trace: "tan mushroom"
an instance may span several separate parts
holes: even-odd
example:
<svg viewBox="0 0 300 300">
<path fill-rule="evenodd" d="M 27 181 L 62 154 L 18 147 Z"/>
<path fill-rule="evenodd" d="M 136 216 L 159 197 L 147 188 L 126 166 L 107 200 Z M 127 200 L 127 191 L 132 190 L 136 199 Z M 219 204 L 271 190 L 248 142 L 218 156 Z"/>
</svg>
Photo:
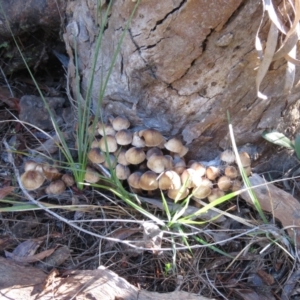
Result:
<svg viewBox="0 0 300 300">
<path fill-rule="evenodd" d="M 106 136 L 108 135 L 113 136 L 117 133 L 116 132 L 112 126 L 110 125 L 99 122 L 98 121 L 97 127 L 98 133 L 102 136 Z"/>
<path fill-rule="evenodd" d="M 61 179 L 62 179 L 67 187 L 70 187 L 74 185 L 75 184 L 75 180 L 73 176 L 71 174 L 67 174 L 67 173 L 63 175 Z"/>
<path fill-rule="evenodd" d="M 116 175 L 117 178 L 121 180 L 123 180 L 127 179 L 130 175 L 130 170 L 128 166 L 120 165 L 122 164 L 117 164 L 115 169 Z"/>
<path fill-rule="evenodd" d="M 194 162 L 190 167 L 190 168 L 195 170 L 198 176 L 202 177 L 203 176 L 206 174 L 206 170 L 205 165 L 204 167 L 201 163 L 197 162 Z"/>
<path fill-rule="evenodd" d="M 29 170 L 22 174 L 20 179 L 23 186 L 26 190 L 35 190 L 39 188 L 43 184 L 45 180 L 45 176 L 40 172 L 36 170 Z"/>
<path fill-rule="evenodd" d="M 211 166 L 207 168 L 206 172 L 206 176 L 208 179 L 213 181 L 217 179 L 217 176 L 218 178 L 220 174 L 220 170 L 219 168 L 214 166 Z"/>
<path fill-rule="evenodd" d="M 212 186 L 213 186 L 211 181 L 208 179 L 203 179 L 199 185 L 193 188 L 192 195 L 193 193 L 193 199 L 203 199 L 207 197 L 211 194 Z"/>
<path fill-rule="evenodd" d="M 112 127 L 113 125 L 114 130 L 119 131 L 124 129 L 128 129 L 130 127 L 130 123 L 128 119 L 124 117 L 119 116 L 117 117 L 112 120 L 111 121 Z"/>
<path fill-rule="evenodd" d="M 234 163 L 235 161 L 235 155 L 233 151 L 229 149 L 227 149 L 220 154 L 220 159 L 224 162 L 228 164 Z"/>
<path fill-rule="evenodd" d="M 142 130 L 139 132 L 139 136 L 144 140 L 146 146 L 149 147 L 155 147 L 161 144 L 164 140 L 164 139 L 161 133 L 158 131 L 154 129 L 144 129 L 146 130 Z"/>
<path fill-rule="evenodd" d="M 87 156 L 90 162 L 92 163 L 99 164 L 104 162 L 105 160 L 105 155 L 101 152 L 100 148 L 93 148 L 88 152 Z"/>
<path fill-rule="evenodd" d="M 130 164 L 126 159 L 125 155 L 126 151 L 125 149 L 120 149 L 122 150 L 118 151 L 115 153 L 113 154 L 117 157 L 117 161 L 120 165 L 121 164 L 125 166 L 128 166 Z"/>
<path fill-rule="evenodd" d="M 156 173 L 160 173 L 164 171 L 165 170 L 165 166 L 166 162 L 165 161 L 165 157 L 162 155 L 153 155 L 148 159 L 147 163 L 147 167 L 151 170 Z"/>
<path fill-rule="evenodd" d="M 54 180 L 60 179 L 62 176 L 62 175 L 57 168 L 54 167 L 49 165 L 43 165 L 43 173 L 47 180 L 51 181 Z"/>
<path fill-rule="evenodd" d="M 220 190 L 221 189 L 223 191 L 229 191 L 232 185 L 231 179 L 229 177 L 225 176 L 221 176 L 218 180 L 217 184 Z"/>
<path fill-rule="evenodd" d="M 158 183 L 159 189 L 163 190 L 176 189 L 180 189 L 181 185 L 181 179 L 179 175 L 174 171 L 169 170 L 164 172 L 159 176 Z"/>
<path fill-rule="evenodd" d="M 51 182 L 49 186 L 45 189 L 46 194 L 58 195 L 63 193 L 65 191 L 66 187 L 65 182 L 61 180 L 57 180 L 52 182 Z"/>
<path fill-rule="evenodd" d="M 244 168 L 249 167 L 250 167 L 251 163 L 251 159 L 248 153 L 246 152 L 240 152 L 239 155 L 242 165 Z M 237 164 L 237 159 L 236 162 Z"/>
<path fill-rule="evenodd" d="M 115 137 L 110 135 L 108 135 L 106 136 L 101 138 L 100 143 L 99 141 L 99 146 L 102 151 L 107 152 L 114 152 L 116 151 L 118 147 Z"/>
<path fill-rule="evenodd" d="M 113 154 L 109 154 L 109 155 L 105 157 L 105 160 L 102 165 L 106 168 L 108 169 L 113 168 L 115 167 L 117 163 L 117 159 Z"/>
<path fill-rule="evenodd" d="M 237 178 L 239 173 L 238 174 L 238 170 L 233 166 L 226 166 L 225 171 L 224 170 L 225 175 L 231 179 L 233 179 Z"/>
<path fill-rule="evenodd" d="M 177 155 L 175 155 L 173 159 L 174 169 L 174 171 L 180 175 L 183 173 L 186 168 L 186 164 L 184 160 L 184 159 L 181 158 Z"/>
<path fill-rule="evenodd" d="M 193 169 L 189 168 L 185 170 L 184 170 L 182 174 L 181 175 L 181 179 L 182 185 L 186 186 L 187 188 L 191 188 L 196 187 L 200 185 L 202 181 L 202 177 L 198 175 L 196 171 Z"/>
<path fill-rule="evenodd" d="M 251 174 L 251 166 L 246 166 L 248 167 L 244 167 L 244 171 L 246 175 L 246 176 L 250 176 Z"/>
<path fill-rule="evenodd" d="M 162 156 L 163 154 L 162 150 L 157 147 L 151 147 L 153 148 L 148 149 L 146 153 L 146 157 L 147 161 L 152 155 L 160 155 Z"/>
<path fill-rule="evenodd" d="M 34 170 L 36 169 L 37 163 L 35 161 L 31 160 L 27 160 L 24 165 L 24 169 L 25 171 Z"/>
<path fill-rule="evenodd" d="M 185 199 L 189 194 L 189 190 L 186 188 L 182 186 L 180 189 L 169 189 L 167 194 L 169 198 L 170 198 L 176 201 L 176 202 L 180 200 Z"/>
<path fill-rule="evenodd" d="M 132 146 L 141 148 L 145 147 L 145 141 L 139 137 L 139 133 L 138 132 L 134 132 L 133 137 L 132 143 L 131 144 Z"/>
<path fill-rule="evenodd" d="M 233 192 L 238 191 L 242 188 L 242 184 L 240 180 L 236 179 L 235 179 L 232 184 L 231 191 Z"/>
<path fill-rule="evenodd" d="M 152 191 L 158 189 L 158 186 L 157 175 L 155 172 L 151 171 L 146 171 L 140 178 L 139 185 L 141 189 L 148 191 Z"/>
<path fill-rule="evenodd" d="M 209 202 L 212 202 L 220 198 L 225 195 L 225 192 L 223 191 L 218 188 L 214 188 L 211 190 L 211 194 L 207 197 Z"/>
<path fill-rule="evenodd" d="M 164 155 L 165 159 L 165 170 L 172 170 L 174 168 L 174 164 L 173 157 L 170 155 Z"/>
<path fill-rule="evenodd" d="M 166 149 L 173 153 L 175 153 L 181 157 L 180 153 L 183 151 L 183 147 L 184 147 L 181 141 L 177 138 L 172 138 L 166 142 L 164 146 L 165 146 Z"/>
<path fill-rule="evenodd" d="M 86 170 L 84 180 L 89 183 L 97 183 L 101 178 L 99 173 L 98 173 L 93 169 L 89 167 L 87 167 Z"/>
<path fill-rule="evenodd" d="M 90 148 L 92 149 L 95 148 L 99 148 L 99 140 L 95 139 L 91 142 L 91 144 Z"/>
<path fill-rule="evenodd" d="M 144 151 L 141 148 L 133 147 L 126 151 L 125 156 L 126 160 L 131 164 L 136 165 L 141 163 L 145 160 L 146 156 Z"/>
<path fill-rule="evenodd" d="M 118 144 L 123 146 L 131 144 L 133 139 L 133 134 L 129 130 L 123 129 L 116 133 L 115 138 Z"/>
<path fill-rule="evenodd" d="M 135 172 L 133 173 L 129 176 L 127 180 L 129 185 L 134 193 L 140 193 L 141 191 L 141 189 L 139 183 L 140 179 L 142 175 L 142 172 Z"/>
</svg>

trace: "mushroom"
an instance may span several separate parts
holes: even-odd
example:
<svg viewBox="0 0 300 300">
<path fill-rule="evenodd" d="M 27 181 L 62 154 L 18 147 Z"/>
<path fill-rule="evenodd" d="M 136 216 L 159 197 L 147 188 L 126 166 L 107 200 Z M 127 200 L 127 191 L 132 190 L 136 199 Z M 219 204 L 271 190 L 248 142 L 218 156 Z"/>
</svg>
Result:
<svg viewBox="0 0 300 300">
<path fill-rule="evenodd" d="M 90 148 L 92 149 L 95 148 L 99 148 L 99 141 L 96 139 L 94 139 L 91 144 Z"/>
<path fill-rule="evenodd" d="M 164 140 L 164 139 L 161 133 L 158 131 L 154 129 L 146 129 L 139 131 L 139 136 L 144 139 L 145 145 L 145 146 L 150 147 L 154 147 L 160 145 Z"/>
<path fill-rule="evenodd" d="M 169 198 L 173 199 L 176 202 L 180 200 L 184 199 L 188 196 L 189 192 L 187 188 L 183 186 L 179 189 L 169 189 L 167 194 Z"/>
<path fill-rule="evenodd" d="M 140 193 L 141 191 L 141 189 L 139 183 L 140 179 L 142 175 L 142 173 L 140 172 L 135 172 L 133 173 L 129 176 L 127 180 L 129 185 L 134 193 Z"/>
<path fill-rule="evenodd" d="M 234 179 L 238 177 L 238 170 L 233 166 L 226 166 L 225 171 L 224 170 L 225 175 L 231 179 Z"/>
<path fill-rule="evenodd" d="M 98 173 L 93 169 L 89 167 L 87 167 L 86 170 L 84 180 L 89 183 L 94 183 L 98 182 L 101 178 L 99 173 Z"/>
<path fill-rule="evenodd" d="M 242 187 L 241 181 L 237 179 L 235 180 L 234 180 L 231 187 L 231 191 L 234 192 L 240 190 Z"/>
<path fill-rule="evenodd" d="M 222 190 L 218 188 L 214 188 L 211 190 L 211 194 L 207 197 L 209 202 L 211 202 L 215 201 L 215 200 L 220 198 L 225 195 L 225 192 Z"/>
<path fill-rule="evenodd" d="M 112 167 L 113 168 L 115 167 L 117 163 L 117 159 L 114 155 L 110 154 L 109 155 L 105 157 L 105 160 L 102 165 L 106 168 L 109 169 Z"/>
<path fill-rule="evenodd" d="M 194 162 L 190 167 L 190 168 L 195 170 L 197 174 L 197 176 L 200 176 L 201 177 L 205 175 L 206 173 L 206 169 L 202 164 L 198 162 Z"/>
<path fill-rule="evenodd" d="M 212 184 L 212 182 L 208 179 L 203 179 L 199 185 L 193 188 L 192 195 L 193 193 L 193 199 L 203 199 L 207 197 L 211 194 Z"/>
<path fill-rule="evenodd" d="M 181 157 L 182 157 L 187 153 L 188 149 L 188 148 L 184 146 L 180 140 L 176 138 L 172 138 L 166 143 L 164 145 L 166 149 L 173 153 L 175 153 Z"/>
<path fill-rule="evenodd" d="M 174 171 L 169 170 L 164 172 L 159 176 L 158 183 L 159 189 L 163 190 L 176 189 L 180 189 L 181 185 L 181 179 L 179 175 Z"/>
<path fill-rule="evenodd" d="M 74 185 L 75 183 L 74 177 L 71 174 L 67 174 L 67 173 L 63 175 L 61 179 L 62 179 L 67 187 L 70 187 Z"/>
<path fill-rule="evenodd" d="M 231 179 L 229 177 L 225 176 L 221 176 L 218 180 L 217 184 L 220 190 L 221 189 L 222 191 L 226 191 L 230 190 L 230 189 L 232 185 Z"/>
<path fill-rule="evenodd" d="M 235 160 L 235 155 L 233 151 L 229 149 L 227 149 L 220 154 L 220 159 L 224 162 L 228 164 L 230 164 L 234 162 Z"/>
<path fill-rule="evenodd" d="M 116 133 L 115 138 L 118 144 L 121 145 L 128 145 L 132 143 L 133 138 L 133 134 L 129 130 L 123 129 Z"/>
<path fill-rule="evenodd" d="M 214 166 L 211 166 L 206 169 L 206 177 L 210 180 L 214 181 L 220 174 L 220 170 L 219 168 Z"/>
<path fill-rule="evenodd" d="M 34 170 L 36 169 L 37 163 L 35 161 L 31 160 L 27 160 L 24 165 L 24 169 L 25 171 Z"/>
<path fill-rule="evenodd" d="M 132 146 L 133 146 L 142 148 L 145 147 L 145 141 L 139 137 L 139 133 L 138 132 L 134 132 L 133 137 L 132 144 L 131 142 Z"/>
<path fill-rule="evenodd" d="M 246 166 L 248 167 L 244 167 L 244 171 L 246 175 L 246 176 L 250 176 L 251 174 L 251 166 Z"/>
<path fill-rule="evenodd" d="M 181 180 L 182 184 L 188 188 L 196 187 L 200 185 L 202 180 L 202 178 L 198 175 L 194 169 L 189 168 L 185 170 L 184 170 L 182 174 L 181 175 Z"/>
<path fill-rule="evenodd" d="M 115 169 L 116 175 L 117 178 L 121 180 L 123 180 L 127 179 L 130 175 L 130 173 L 131 173 L 129 168 L 127 167 L 129 166 L 125 166 L 121 164 L 117 164 Z"/>
<path fill-rule="evenodd" d="M 130 123 L 128 119 L 124 117 L 119 116 L 117 117 L 112 120 L 110 120 L 112 125 L 114 129 L 114 130 L 119 131 L 124 129 L 128 129 L 130 127 Z"/>
<path fill-rule="evenodd" d="M 87 156 L 91 163 L 94 163 L 99 164 L 104 162 L 105 160 L 105 155 L 101 152 L 100 148 L 93 148 L 88 152 Z"/>
<path fill-rule="evenodd" d="M 148 159 L 147 163 L 147 167 L 151 170 L 156 173 L 160 173 L 164 171 L 165 170 L 165 166 L 166 162 L 165 161 L 165 157 L 162 155 L 153 155 Z"/>
<path fill-rule="evenodd" d="M 250 167 L 251 163 L 251 159 L 248 153 L 246 152 L 240 152 L 239 155 L 242 165 L 244 168 L 249 167 Z M 237 159 L 236 162 L 237 164 Z"/>
<path fill-rule="evenodd" d="M 145 153 L 141 148 L 133 147 L 126 151 L 125 156 L 126 160 L 131 164 L 135 165 L 139 164 L 144 161 L 146 157 Z"/>
<path fill-rule="evenodd" d="M 184 160 L 177 155 L 175 155 L 173 159 L 174 169 L 174 171 L 180 175 L 181 175 L 186 168 L 186 164 Z"/>
<path fill-rule="evenodd" d="M 43 165 L 43 173 L 47 180 L 52 181 L 52 180 L 56 180 L 62 177 L 62 175 L 57 168 L 54 167 L 49 165 Z"/>
<path fill-rule="evenodd" d="M 157 178 L 157 174 L 155 172 L 151 171 L 146 171 L 140 178 L 139 185 L 141 189 L 148 191 L 152 191 L 157 189 L 158 187 L 158 183 L 156 179 Z"/>
<path fill-rule="evenodd" d="M 98 130 L 98 132 L 101 136 L 105 136 L 109 135 L 113 136 L 117 133 L 116 132 L 112 126 L 104 123 L 98 122 L 97 126 Z"/>
<path fill-rule="evenodd" d="M 169 170 L 173 169 L 174 165 L 173 161 L 173 157 L 170 155 L 166 155 L 164 156 L 165 158 L 165 170 Z"/>
<path fill-rule="evenodd" d="M 110 135 L 108 135 L 106 136 L 101 138 L 100 143 L 99 141 L 99 146 L 102 151 L 107 152 L 114 152 L 116 151 L 118 147 L 115 137 Z"/>
<path fill-rule="evenodd" d="M 147 161 L 152 155 L 163 155 L 163 154 L 162 150 L 157 147 L 153 147 L 149 149 L 148 149 L 146 153 L 146 157 Z"/>
<path fill-rule="evenodd" d="M 60 194 L 64 192 L 66 188 L 65 182 L 61 180 L 58 180 L 51 182 L 49 186 L 45 189 L 46 194 L 51 194 L 56 195 Z"/>
<path fill-rule="evenodd" d="M 117 157 L 117 161 L 118 163 L 123 165 L 126 166 L 130 164 L 126 159 L 125 155 L 126 151 L 125 149 L 121 149 L 121 150 L 113 154 Z"/>
<path fill-rule="evenodd" d="M 37 189 L 44 183 L 45 179 L 44 175 L 40 172 L 36 170 L 29 170 L 22 174 L 20 179 L 23 186 L 26 190 L 35 190 Z"/>
</svg>

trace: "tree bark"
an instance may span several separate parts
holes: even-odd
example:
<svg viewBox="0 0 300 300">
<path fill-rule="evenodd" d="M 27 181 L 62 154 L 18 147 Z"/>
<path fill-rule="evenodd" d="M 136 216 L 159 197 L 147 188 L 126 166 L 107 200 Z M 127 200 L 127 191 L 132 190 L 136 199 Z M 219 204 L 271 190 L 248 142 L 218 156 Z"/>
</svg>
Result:
<svg viewBox="0 0 300 300">
<path fill-rule="evenodd" d="M 261 133 L 267 129 L 279 129 L 283 132 L 288 131 L 292 137 L 299 127 L 299 116 L 291 113 L 299 108 L 298 92 L 300 87 L 295 88 L 289 96 L 283 95 L 284 73 L 286 64 L 282 59 L 273 63 L 262 85 L 262 91 L 270 97 L 266 100 L 257 99 L 255 81 L 256 72 L 259 62 L 254 45 L 255 37 L 262 15 L 262 4 L 255 0 L 244 1 L 240 0 L 215 1 L 195 0 L 142 0 L 126 35 L 106 89 L 102 109 L 104 116 L 122 114 L 128 117 L 134 125 L 160 129 L 167 137 L 181 136 L 190 149 L 190 158 L 211 160 L 223 149 L 231 146 L 228 133 L 227 110 L 230 114 L 238 146 L 250 143 L 250 150 L 265 159 L 270 145 L 262 142 Z M 85 1 L 70 1 L 68 6 L 69 22 L 65 39 L 68 45 L 74 48 L 74 28 L 77 28 L 76 39 L 83 94 L 87 89 L 95 51 L 99 20 L 95 0 Z M 113 53 L 135 3 L 131 1 L 115 0 L 113 4 L 111 13 L 105 30 L 101 49 L 98 57 L 92 94 L 95 106 L 99 97 L 100 77 L 107 74 Z M 267 37 L 268 23 L 263 22 L 262 38 Z"/>
</svg>

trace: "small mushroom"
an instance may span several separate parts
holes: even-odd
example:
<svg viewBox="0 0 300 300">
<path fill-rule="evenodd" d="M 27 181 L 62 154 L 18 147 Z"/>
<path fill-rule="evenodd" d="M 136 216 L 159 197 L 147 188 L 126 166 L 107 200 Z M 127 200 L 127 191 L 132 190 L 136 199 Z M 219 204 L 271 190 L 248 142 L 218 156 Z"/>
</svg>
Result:
<svg viewBox="0 0 300 300">
<path fill-rule="evenodd" d="M 240 152 L 239 155 L 242 165 L 244 168 L 249 167 L 250 167 L 251 163 L 251 159 L 248 153 L 246 152 Z M 237 164 L 237 159 L 236 162 Z"/>
<path fill-rule="evenodd" d="M 184 146 L 183 145 L 181 141 L 177 138 L 172 138 L 166 142 L 164 146 L 165 146 L 165 148 L 171 152 L 178 154 L 181 158 L 180 154 L 182 151 Z"/>
<path fill-rule="evenodd" d="M 231 189 L 232 192 L 239 191 L 242 187 L 241 181 L 237 179 L 233 181 Z"/>
<path fill-rule="evenodd" d="M 99 148 L 99 140 L 95 139 L 94 139 L 91 144 L 90 148 L 92 149 L 95 148 Z"/>
<path fill-rule="evenodd" d="M 99 173 L 98 173 L 93 169 L 89 167 L 87 167 L 86 170 L 84 180 L 89 183 L 97 183 L 101 178 Z"/>
<path fill-rule="evenodd" d="M 136 165 L 141 163 L 145 160 L 146 156 L 144 151 L 141 148 L 133 147 L 126 151 L 125 156 L 126 160 L 131 164 Z"/>
<path fill-rule="evenodd" d="M 219 168 L 214 166 L 211 166 L 207 168 L 206 173 L 206 177 L 210 180 L 214 181 L 220 174 L 220 170 Z"/>
<path fill-rule="evenodd" d="M 195 170 L 198 176 L 202 177 L 203 176 L 206 174 L 206 169 L 202 164 L 198 162 L 194 162 L 190 167 L 190 168 Z"/>
<path fill-rule="evenodd" d="M 128 145 L 132 143 L 133 138 L 133 134 L 129 130 L 123 129 L 116 133 L 115 138 L 117 142 L 117 144 L 122 145 Z"/>
<path fill-rule="evenodd" d="M 138 132 L 134 132 L 133 137 L 132 143 L 131 144 L 132 146 L 141 148 L 145 147 L 145 141 L 139 137 L 139 133 Z"/>
<path fill-rule="evenodd" d="M 208 179 L 203 179 L 199 185 L 193 188 L 192 195 L 193 193 L 193 200 L 194 198 L 199 199 L 203 199 L 207 197 L 211 194 L 212 186 L 213 186 L 211 181 Z"/>
<path fill-rule="evenodd" d="M 231 179 L 234 179 L 238 177 L 238 170 L 233 166 L 226 166 L 225 171 L 224 170 L 225 175 Z"/>
<path fill-rule="evenodd" d="M 115 167 L 117 163 L 117 159 L 113 154 L 109 154 L 109 155 L 105 157 L 105 160 L 103 164 L 102 164 L 105 168 L 110 169 L 111 167 L 113 168 Z"/>
<path fill-rule="evenodd" d="M 189 190 L 185 187 L 182 186 L 180 189 L 169 189 L 167 194 L 169 198 L 170 198 L 176 201 L 176 202 L 180 200 L 185 199 L 189 194 Z"/>
<path fill-rule="evenodd" d="M 165 170 L 170 170 L 174 168 L 173 157 L 170 155 L 166 155 L 164 156 L 165 158 Z"/>
<path fill-rule="evenodd" d="M 101 138 L 100 143 L 99 141 L 99 146 L 102 151 L 107 152 L 114 152 L 116 151 L 118 147 L 115 137 L 110 135 L 108 135 L 106 136 Z"/>
<path fill-rule="evenodd" d="M 130 123 L 128 119 L 124 117 L 119 116 L 117 117 L 112 120 L 111 121 L 112 127 L 113 125 L 114 130 L 119 131 L 124 129 L 128 129 L 130 127 Z"/>
<path fill-rule="evenodd" d="M 52 181 L 52 180 L 56 180 L 62 177 L 62 175 L 57 168 L 54 167 L 49 165 L 43 165 L 43 173 L 47 180 Z"/>
<path fill-rule="evenodd" d="M 106 136 L 108 135 L 113 136 L 117 133 L 116 132 L 112 126 L 110 125 L 99 122 L 98 121 L 97 127 L 98 133 L 102 136 Z"/>
<path fill-rule="evenodd" d="M 248 175 L 248 178 L 251 174 L 251 166 L 246 166 L 248 167 L 244 167 L 244 171 L 247 177 Z"/>
<path fill-rule="evenodd" d="M 105 155 L 101 152 L 100 148 L 93 148 L 88 152 L 87 156 L 90 162 L 92 163 L 99 164 L 104 162 L 105 160 Z"/>
<path fill-rule="evenodd" d="M 165 166 L 166 162 L 165 161 L 165 157 L 162 155 L 153 155 L 148 159 L 147 163 L 147 167 L 151 170 L 156 173 L 160 173 L 164 171 L 165 170 Z"/>
<path fill-rule="evenodd" d="M 214 188 L 211 190 L 211 194 L 207 197 L 209 202 L 212 202 L 220 198 L 225 195 L 225 192 L 223 191 L 218 188 Z"/>
<path fill-rule="evenodd" d="M 146 146 L 149 147 L 155 147 L 161 144 L 164 140 L 164 139 L 161 133 L 158 131 L 154 129 L 144 129 L 146 130 L 142 130 L 139 132 L 139 136 L 144 140 Z"/>
<path fill-rule="evenodd" d="M 74 185 L 75 184 L 75 180 L 73 176 L 71 174 L 67 174 L 67 173 L 63 175 L 61 179 L 62 179 L 67 187 L 70 187 Z"/>
<path fill-rule="evenodd" d="M 121 149 L 121 150 L 113 154 L 117 157 L 117 161 L 120 165 L 121 164 L 125 166 L 128 166 L 130 164 L 126 159 L 125 155 L 126 151 L 125 149 Z"/>
<path fill-rule="evenodd" d="M 134 193 L 140 193 L 141 191 L 141 189 L 139 183 L 140 179 L 142 175 L 142 173 L 140 172 L 135 172 L 133 173 L 129 176 L 127 180 L 129 185 Z"/>
<path fill-rule="evenodd" d="M 22 174 L 20 179 L 23 186 L 26 190 L 35 190 L 39 188 L 44 183 L 45 179 L 44 175 L 40 172 L 36 170 L 29 170 Z"/>
<path fill-rule="evenodd" d="M 181 179 L 182 185 L 186 186 L 187 188 L 191 188 L 199 186 L 201 184 L 202 180 L 201 176 L 198 175 L 194 169 L 189 168 L 185 170 L 184 170 L 182 174 L 181 175 Z"/>
<path fill-rule="evenodd" d="M 235 161 L 235 155 L 233 151 L 229 149 L 227 149 L 220 154 L 220 159 L 224 162 L 228 164 L 234 163 Z"/>
<path fill-rule="evenodd" d="M 117 164 L 115 169 L 116 175 L 117 178 L 121 180 L 123 180 L 127 179 L 130 175 L 130 173 L 131 173 L 129 168 L 127 167 L 129 166 L 120 165 L 122 164 Z"/>
<path fill-rule="evenodd" d="M 146 153 L 146 157 L 147 161 L 152 155 L 163 155 L 163 154 L 162 150 L 157 147 L 153 147 L 149 149 L 148 149 Z"/>
<path fill-rule="evenodd" d="M 49 186 L 45 189 L 46 194 L 58 195 L 63 193 L 65 191 L 66 187 L 65 182 L 61 180 L 57 180 L 52 182 L 51 182 Z"/>
<path fill-rule="evenodd" d="M 180 175 L 183 173 L 186 168 L 186 164 L 184 160 L 177 155 L 175 155 L 173 159 L 174 169 L 174 171 Z"/>
<path fill-rule="evenodd" d="M 34 170 L 36 169 L 37 163 L 35 161 L 31 160 L 27 160 L 24 165 L 24 169 L 25 171 Z"/>
<path fill-rule="evenodd" d="M 159 176 L 158 183 L 159 189 L 163 190 L 176 189 L 180 189 L 181 185 L 181 179 L 179 175 L 174 171 L 169 170 L 164 172 Z"/>
<path fill-rule="evenodd" d="M 146 171 L 140 178 L 139 185 L 141 189 L 148 191 L 152 191 L 158 189 L 157 175 L 155 172 L 151 171 Z"/>
<path fill-rule="evenodd" d="M 231 179 L 229 177 L 225 176 L 221 176 L 218 180 L 217 184 L 220 190 L 221 189 L 223 191 L 229 191 L 232 185 Z"/>
</svg>

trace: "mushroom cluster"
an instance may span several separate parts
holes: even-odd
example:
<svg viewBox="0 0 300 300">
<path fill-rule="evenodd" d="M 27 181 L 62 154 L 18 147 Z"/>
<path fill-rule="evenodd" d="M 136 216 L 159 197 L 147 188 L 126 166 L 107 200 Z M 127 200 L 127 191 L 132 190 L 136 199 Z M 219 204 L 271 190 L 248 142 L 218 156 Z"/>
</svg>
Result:
<svg viewBox="0 0 300 300">
<path fill-rule="evenodd" d="M 75 184 L 75 181 L 72 175 L 68 174 L 61 174 L 57 168 L 52 166 L 48 164 L 41 164 L 31 160 L 25 162 L 24 168 L 25 172 L 21 176 L 21 180 L 23 187 L 27 190 L 32 191 L 37 189 L 41 187 L 45 181 L 49 183 L 45 190 L 46 194 L 53 195 L 57 195 L 63 193 L 67 187 L 69 187 Z"/>
<path fill-rule="evenodd" d="M 240 175 L 236 166 L 236 161 L 234 153 L 230 150 L 226 150 L 222 153 L 220 158 L 223 163 L 219 166 L 210 166 L 206 167 L 199 162 L 190 160 L 187 164 L 184 158 L 189 149 L 177 138 L 173 138 L 166 140 L 160 132 L 154 129 L 146 129 L 135 131 L 130 129 L 130 122 L 125 118 L 120 116 L 110 120 L 109 124 L 98 123 L 96 127 L 97 133 L 89 151 L 88 156 L 91 166 L 100 165 L 105 168 L 113 167 L 119 180 L 127 180 L 128 184 L 133 192 L 138 193 L 153 193 L 160 190 L 166 193 L 169 198 L 179 200 L 186 198 L 192 192 L 194 200 L 207 198 L 210 202 L 230 191 L 237 191 L 241 186 Z M 88 167 L 85 180 L 90 183 L 94 183 L 100 180 L 100 176 L 93 168 Z M 251 173 L 250 160 L 249 155 L 244 151 L 240 156 L 243 165 L 247 174 Z"/>
</svg>

